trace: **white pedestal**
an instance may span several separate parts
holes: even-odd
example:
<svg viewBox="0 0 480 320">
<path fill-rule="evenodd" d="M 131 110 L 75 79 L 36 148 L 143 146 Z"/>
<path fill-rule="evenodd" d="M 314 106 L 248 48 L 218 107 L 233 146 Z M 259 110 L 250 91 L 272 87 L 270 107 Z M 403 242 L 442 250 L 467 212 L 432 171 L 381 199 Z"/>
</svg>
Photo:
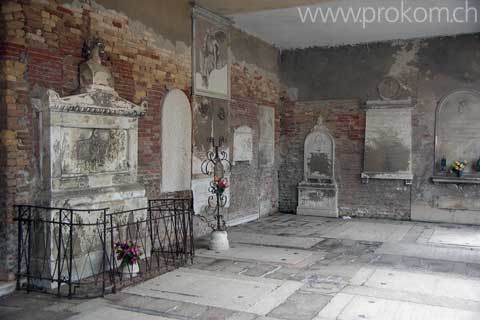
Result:
<svg viewBox="0 0 480 320">
<path fill-rule="evenodd" d="M 229 250 L 229 246 L 228 235 L 226 231 L 213 231 L 210 236 L 209 249 L 215 251 L 224 251 Z"/>
</svg>

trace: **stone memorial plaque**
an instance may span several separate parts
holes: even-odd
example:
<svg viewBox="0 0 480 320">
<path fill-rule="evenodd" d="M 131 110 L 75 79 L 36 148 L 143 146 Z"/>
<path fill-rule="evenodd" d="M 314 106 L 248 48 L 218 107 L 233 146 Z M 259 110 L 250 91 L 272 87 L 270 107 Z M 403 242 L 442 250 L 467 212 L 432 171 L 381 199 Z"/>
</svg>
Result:
<svg viewBox="0 0 480 320">
<path fill-rule="evenodd" d="M 230 61 L 229 57 L 230 51 L 230 38 L 229 27 L 232 22 L 228 19 L 197 6 L 194 6 L 193 11 L 193 83 L 194 95 L 199 95 L 224 99 L 230 99 Z"/>
<path fill-rule="evenodd" d="M 269 166 L 274 163 L 275 143 L 275 111 L 272 107 L 260 106 L 259 109 L 259 161 L 260 165 L 265 166 Z"/>
<path fill-rule="evenodd" d="M 309 136 L 305 142 L 305 150 L 304 154 L 305 158 L 305 181 L 324 179 L 331 179 L 333 175 L 333 141 L 330 135 L 324 132 L 315 132 Z"/>
<path fill-rule="evenodd" d="M 57 143 L 62 146 L 61 159 L 61 176 L 92 174 L 104 172 L 128 172 L 129 165 L 128 152 L 128 130 L 122 129 L 105 129 L 75 128 L 59 127 L 60 134 L 54 137 L 54 144 Z"/>
<path fill-rule="evenodd" d="M 412 172 L 412 121 L 411 100 L 400 100 L 398 101 L 367 101 L 365 142 L 364 171 L 361 178 L 368 179 L 397 179 L 411 181 L 413 177 Z"/>
<path fill-rule="evenodd" d="M 444 156 L 448 165 L 457 160 L 465 160 L 472 164 L 476 162 L 480 156 L 480 132 L 479 128 L 480 118 L 480 93 L 472 90 L 466 90 L 453 93 L 442 99 L 437 109 L 436 120 L 435 159 L 435 172 L 440 173 L 440 162 Z M 465 173 L 470 173 L 474 170 L 471 165 L 465 168 Z"/>
<path fill-rule="evenodd" d="M 234 133 L 233 152 L 233 161 L 251 161 L 253 158 L 253 131 L 250 127 L 246 126 L 242 126 L 235 129 Z"/>
</svg>

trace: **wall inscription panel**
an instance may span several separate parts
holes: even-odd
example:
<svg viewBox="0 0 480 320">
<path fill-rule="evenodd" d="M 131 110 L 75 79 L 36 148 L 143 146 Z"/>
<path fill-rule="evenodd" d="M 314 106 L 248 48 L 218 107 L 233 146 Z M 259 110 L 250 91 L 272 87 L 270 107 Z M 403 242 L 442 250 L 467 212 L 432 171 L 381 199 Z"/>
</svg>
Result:
<svg viewBox="0 0 480 320">
<path fill-rule="evenodd" d="M 363 179 L 395 179 L 405 180 L 409 183 L 412 179 L 412 112 L 410 100 L 401 100 L 397 101 L 367 101 L 365 142 L 364 159 L 364 172 L 361 174 Z"/>
<path fill-rule="evenodd" d="M 127 172 L 129 167 L 128 150 L 128 130 L 120 129 L 100 129 L 78 128 L 68 128 L 62 127 L 58 142 L 62 147 L 62 162 L 61 169 L 62 175 L 77 175 L 107 172 Z"/>
</svg>

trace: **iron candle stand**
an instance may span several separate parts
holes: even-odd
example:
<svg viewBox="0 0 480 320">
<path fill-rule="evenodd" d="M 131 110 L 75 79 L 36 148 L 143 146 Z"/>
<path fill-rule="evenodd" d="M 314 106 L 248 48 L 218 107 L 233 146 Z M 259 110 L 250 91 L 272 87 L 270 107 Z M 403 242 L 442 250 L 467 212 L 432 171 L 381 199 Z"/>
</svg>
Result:
<svg viewBox="0 0 480 320">
<path fill-rule="evenodd" d="M 228 154 L 224 151 L 219 150 L 224 141 L 224 137 L 219 137 L 217 145 L 214 138 L 207 139 L 212 143 L 213 151 L 207 151 L 207 159 L 202 162 L 201 171 L 205 175 L 209 176 L 213 175 L 214 180 L 210 181 L 209 191 L 211 194 L 208 199 L 208 207 L 206 208 L 207 216 L 211 208 L 214 215 L 215 223 L 209 223 L 207 217 L 201 217 L 213 230 L 222 231 L 226 229 L 226 223 L 222 214 L 221 213 L 221 209 L 227 204 L 228 198 L 224 193 L 224 191 L 219 191 L 219 182 L 223 179 L 226 183 L 225 172 L 230 172 L 231 168 L 231 164 L 228 158 Z"/>
</svg>

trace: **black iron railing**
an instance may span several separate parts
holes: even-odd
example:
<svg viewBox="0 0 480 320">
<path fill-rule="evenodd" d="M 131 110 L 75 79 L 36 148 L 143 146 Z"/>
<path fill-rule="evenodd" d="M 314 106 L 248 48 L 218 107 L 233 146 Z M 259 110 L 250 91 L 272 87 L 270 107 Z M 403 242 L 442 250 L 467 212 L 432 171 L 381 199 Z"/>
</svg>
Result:
<svg viewBox="0 0 480 320">
<path fill-rule="evenodd" d="M 150 278 L 193 261 L 194 252 L 193 237 L 193 206 L 192 199 L 161 199 L 149 201 L 149 207 L 110 213 L 108 209 L 82 210 L 23 205 L 16 205 L 18 229 L 18 254 L 17 289 L 25 289 L 29 291 L 40 291 L 68 297 L 90 297 L 101 296 L 108 292 L 114 292 L 121 287 Z M 138 263 L 138 270 L 121 267 L 115 252 L 115 243 L 124 241 L 132 241 L 142 249 L 143 254 Z"/>
</svg>

